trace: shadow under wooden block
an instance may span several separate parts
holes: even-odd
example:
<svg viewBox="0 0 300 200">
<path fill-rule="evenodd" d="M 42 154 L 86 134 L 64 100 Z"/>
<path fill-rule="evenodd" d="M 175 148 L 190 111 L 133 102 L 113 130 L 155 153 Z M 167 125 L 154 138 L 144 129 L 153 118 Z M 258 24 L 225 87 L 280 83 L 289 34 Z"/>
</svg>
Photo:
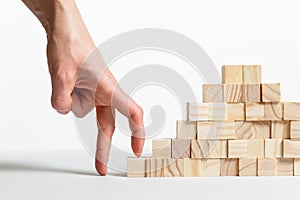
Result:
<svg viewBox="0 0 300 200">
<path fill-rule="evenodd" d="M 264 103 L 246 103 L 245 105 L 245 109 L 246 121 L 260 121 L 264 120 L 264 115 L 265 113 L 264 108 Z"/>
<path fill-rule="evenodd" d="M 177 139 L 196 139 L 197 129 L 197 123 L 194 121 L 186 121 L 178 120 L 177 123 L 176 130 L 177 134 Z"/>
<path fill-rule="evenodd" d="M 283 111 L 284 109 L 283 119 L 286 120 L 300 120 L 300 102 L 296 103 L 297 102 L 286 102 L 284 103 L 284 107 Z"/>
<path fill-rule="evenodd" d="M 255 137 L 255 132 L 253 130 L 253 122 L 251 121 L 246 122 L 244 121 L 236 121 L 235 124 L 235 135 L 236 139 L 254 139 Z"/>
<path fill-rule="evenodd" d="M 187 117 L 188 121 L 207 121 L 209 119 L 208 114 L 209 113 L 208 108 L 208 104 L 206 103 L 187 103 Z"/>
<path fill-rule="evenodd" d="M 294 158 L 294 176 L 300 176 L 300 158 Z"/>
<path fill-rule="evenodd" d="M 238 176 L 239 174 L 239 160 L 237 159 L 227 158 L 225 159 L 221 159 L 220 168 L 220 175 L 223 176 Z"/>
<path fill-rule="evenodd" d="M 265 105 L 264 109 L 265 115 L 264 113 L 265 117 L 265 120 L 277 121 L 281 121 L 283 118 L 283 104 L 279 103 L 266 103 L 263 105 Z"/>
<path fill-rule="evenodd" d="M 239 176 L 257 176 L 257 158 L 240 158 L 239 161 Z"/>
<path fill-rule="evenodd" d="M 265 143 L 264 139 L 249 139 L 247 142 L 247 157 L 250 158 L 264 158 L 265 156 L 265 151 L 264 153 L 265 147 Z"/>
<path fill-rule="evenodd" d="M 271 134 L 271 122 L 269 121 L 253 121 L 253 126 L 252 131 L 253 131 L 255 135 L 255 139 L 269 139 Z"/>
<path fill-rule="evenodd" d="M 244 84 L 251 83 L 259 83 L 259 85 L 262 81 L 262 72 L 261 65 L 243 65 L 243 82 Z"/>
<path fill-rule="evenodd" d="M 226 65 L 222 66 L 222 83 L 224 84 L 228 84 L 235 83 L 239 84 L 243 83 L 243 69 L 242 65 Z"/>
<path fill-rule="evenodd" d="M 203 176 L 220 176 L 220 159 L 202 159 L 202 162 Z"/>
<path fill-rule="evenodd" d="M 283 143 L 283 157 L 286 158 L 300 158 L 300 141 L 284 140 Z"/>
<path fill-rule="evenodd" d="M 171 158 L 171 139 L 153 139 L 152 142 L 152 157 L 155 158 Z"/>
<path fill-rule="evenodd" d="M 146 171 L 145 164 L 145 158 L 134 158 L 129 157 L 128 159 L 127 157 L 127 177 L 145 177 L 145 169 Z"/>
<path fill-rule="evenodd" d="M 242 84 L 224 84 L 223 87 L 223 98 L 224 102 L 233 103 L 238 103 L 242 102 L 243 98 L 243 89 Z"/>
<path fill-rule="evenodd" d="M 290 124 L 290 138 L 293 140 L 300 140 L 300 121 L 291 121 Z"/>
<path fill-rule="evenodd" d="M 250 102 L 254 103 L 261 102 L 260 88 L 260 84 L 246 84 L 244 85 L 243 86 L 243 95 L 242 102 Z"/>
<path fill-rule="evenodd" d="M 294 172 L 293 173 L 294 167 L 294 159 L 292 158 L 277 158 L 275 162 L 275 172 L 276 176 L 293 176 Z"/>
<path fill-rule="evenodd" d="M 227 141 L 225 140 L 192 140 L 191 145 L 191 157 L 194 158 L 227 158 Z"/>
<path fill-rule="evenodd" d="M 172 139 L 172 144 L 171 146 L 172 152 L 171 154 L 172 158 L 178 158 L 176 159 L 183 158 L 190 158 L 190 150 L 191 142 L 190 140 L 180 139 Z"/>
<path fill-rule="evenodd" d="M 283 140 L 281 139 L 265 139 L 265 157 L 268 158 L 282 158 L 283 156 Z"/>
<path fill-rule="evenodd" d="M 182 159 L 184 160 L 184 177 L 195 177 L 204 175 L 202 173 L 202 160 L 200 159 L 195 159 L 186 158 Z"/>
<path fill-rule="evenodd" d="M 265 83 L 261 84 L 262 102 L 280 102 L 281 96 L 280 83 Z"/>
<path fill-rule="evenodd" d="M 275 176 L 275 158 L 258 158 L 258 176 Z"/>
<path fill-rule="evenodd" d="M 203 84 L 203 103 L 219 103 L 223 102 L 223 88 L 222 84 Z"/>
<path fill-rule="evenodd" d="M 290 138 L 290 121 L 272 121 L 271 126 L 271 138 L 276 139 L 285 139 Z"/>
<path fill-rule="evenodd" d="M 228 158 L 243 158 L 247 157 L 247 140 L 228 140 Z"/>
<path fill-rule="evenodd" d="M 235 124 L 234 122 L 212 121 L 208 122 L 200 121 L 198 122 L 197 123 L 197 139 L 235 139 Z"/>
<path fill-rule="evenodd" d="M 230 121 L 241 120 L 245 120 L 245 110 L 244 103 L 228 103 L 227 106 L 227 120 Z"/>
</svg>

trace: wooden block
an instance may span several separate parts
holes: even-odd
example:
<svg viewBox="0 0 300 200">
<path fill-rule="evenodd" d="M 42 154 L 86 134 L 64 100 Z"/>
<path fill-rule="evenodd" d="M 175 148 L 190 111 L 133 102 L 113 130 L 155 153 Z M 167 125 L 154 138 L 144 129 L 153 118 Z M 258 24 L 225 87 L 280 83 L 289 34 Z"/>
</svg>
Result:
<svg viewBox="0 0 300 200">
<path fill-rule="evenodd" d="M 300 102 L 296 103 L 297 102 L 287 102 L 285 103 L 284 104 L 284 112 L 283 119 L 286 120 L 300 120 Z"/>
<path fill-rule="evenodd" d="M 279 158 L 283 157 L 283 151 L 282 153 L 283 147 L 283 143 L 282 139 L 265 139 L 265 157 L 268 158 Z"/>
<path fill-rule="evenodd" d="M 242 102 L 243 98 L 243 89 L 242 84 L 224 84 L 223 87 L 223 101 L 225 102 L 234 103 L 238 103 Z"/>
<path fill-rule="evenodd" d="M 223 85 L 221 84 L 203 84 L 203 102 L 206 103 L 219 103 L 223 102 Z"/>
<path fill-rule="evenodd" d="M 261 101 L 260 86 L 260 84 L 246 84 L 242 86 L 243 88 L 243 97 L 242 102 L 250 102 L 254 103 L 259 102 Z"/>
<path fill-rule="evenodd" d="M 246 122 L 242 121 L 236 121 L 235 124 L 235 135 L 236 139 L 254 139 L 255 137 L 255 132 L 253 130 L 253 124 L 252 120 L 250 123 L 250 121 Z"/>
<path fill-rule="evenodd" d="M 171 150 L 172 148 L 171 154 L 172 158 L 178 158 L 176 159 L 183 158 L 190 158 L 190 140 L 178 139 L 172 139 Z"/>
<path fill-rule="evenodd" d="M 221 159 L 220 168 L 220 175 L 223 176 L 238 176 L 239 174 L 239 161 L 238 159 L 230 158 L 228 159 Z"/>
<path fill-rule="evenodd" d="M 168 159 L 162 159 L 162 166 L 163 166 L 162 170 L 161 177 L 182 177 L 184 174 L 184 163 L 183 159 L 170 159 L 166 158 Z"/>
<path fill-rule="evenodd" d="M 196 139 L 197 129 L 197 123 L 194 121 L 186 121 L 178 120 L 177 123 L 176 129 L 177 135 L 177 139 Z"/>
<path fill-rule="evenodd" d="M 220 159 L 202 159 L 202 162 L 203 176 L 220 176 Z"/>
<path fill-rule="evenodd" d="M 235 123 L 233 122 L 217 122 L 219 121 L 209 122 L 200 121 L 198 122 L 197 123 L 197 139 L 235 139 Z"/>
<path fill-rule="evenodd" d="M 300 141 L 284 140 L 283 145 L 283 154 L 284 158 L 300 158 Z"/>
<path fill-rule="evenodd" d="M 227 106 L 227 120 L 230 121 L 241 120 L 245 120 L 245 112 L 244 103 L 228 103 Z"/>
<path fill-rule="evenodd" d="M 247 157 L 250 158 L 264 158 L 265 154 L 264 149 L 265 151 L 264 140 L 265 139 L 249 139 L 247 142 Z"/>
<path fill-rule="evenodd" d="M 291 121 L 290 124 L 290 138 L 293 140 L 300 140 L 300 121 Z"/>
<path fill-rule="evenodd" d="M 153 139 L 152 142 L 152 157 L 155 158 L 171 158 L 171 139 Z"/>
<path fill-rule="evenodd" d="M 252 131 L 254 132 L 256 140 L 257 139 L 268 139 L 272 136 L 270 136 L 271 132 L 271 122 L 269 121 L 254 121 L 253 124 L 253 129 Z"/>
<path fill-rule="evenodd" d="M 239 158 L 239 176 L 257 176 L 257 158 Z"/>
<path fill-rule="evenodd" d="M 192 140 L 191 145 L 191 157 L 194 158 L 227 158 L 227 141 L 225 140 Z"/>
<path fill-rule="evenodd" d="M 245 106 L 246 114 L 245 112 L 246 117 L 246 121 L 259 121 L 264 120 L 264 104 L 262 103 L 246 103 Z"/>
<path fill-rule="evenodd" d="M 292 158 L 278 158 L 277 160 L 276 158 L 275 167 L 275 172 L 276 176 L 293 176 L 294 172 L 293 174 L 294 166 L 294 159 Z"/>
<path fill-rule="evenodd" d="M 207 121 L 208 119 L 208 104 L 204 103 L 187 103 L 187 117 L 188 121 Z"/>
<path fill-rule="evenodd" d="M 213 120 L 226 121 L 227 119 L 227 104 L 225 103 L 209 103 L 208 106 L 208 120 Z"/>
<path fill-rule="evenodd" d="M 298 158 L 294 158 L 294 176 L 299 176 L 300 174 L 300 159 Z"/>
<path fill-rule="evenodd" d="M 225 84 L 235 83 L 239 84 L 243 83 L 243 69 L 242 65 L 226 65 L 222 67 L 222 83 Z"/>
<path fill-rule="evenodd" d="M 136 158 L 131 157 L 127 158 L 127 177 L 145 177 L 145 158 Z"/>
<path fill-rule="evenodd" d="M 261 65 L 243 65 L 243 82 L 244 84 L 251 83 L 261 83 L 262 81 L 262 74 Z"/>
<path fill-rule="evenodd" d="M 283 105 L 280 103 L 266 103 L 264 104 L 265 106 L 264 110 L 265 114 L 264 114 L 265 116 L 265 120 L 280 121 L 283 119 Z"/>
<path fill-rule="evenodd" d="M 228 157 L 231 158 L 240 158 L 247 157 L 247 140 L 228 140 Z"/>
<path fill-rule="evenodd" d="M 258 158 L 258 176 L 275 176 L 275 159 L 273 158 Z"/>
<path fill-rule="evenodd" d="M 288 121 L 272 121 L 271 128 L 271 138 L 276 139 L 285 139 L 290 138 L 290 122 Z"/>
<path fill-rule="evenodd" d="M 186 158 L 182 159 L 184 160 L 184 177 L 193 177 L 202 176 L 202 160 L 200 159 L 195 159 Z"/>
<path fill-rule="evenodd" d="M 146 158 L 145 161 L 145 177 L 151 177 L 151 162 L 152 158 Z"/>
<path fill-rule="evenodd" d="M 163 158 L 151 158 L 150 161 L 150 177 L 162 177 L 163 172 L 164 162 Z M 148 166 L 148 163 L 147 164 Z M 148 175 L 148 172 L 147 173 Z"/>
<path fill-rule="evenodd" d="M 262 84 L 261 84 L 262 102 L 280 102 L 281 97 L 280 84 L 281 83 L 264 83 Z"/>
</svg>

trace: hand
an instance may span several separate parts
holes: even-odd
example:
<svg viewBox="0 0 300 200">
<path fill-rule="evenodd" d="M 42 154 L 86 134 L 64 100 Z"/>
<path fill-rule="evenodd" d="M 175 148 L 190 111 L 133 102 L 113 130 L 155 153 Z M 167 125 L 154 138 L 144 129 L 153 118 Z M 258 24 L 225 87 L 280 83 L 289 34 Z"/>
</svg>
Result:
<svg viewBox="0 0 300 200">
<path fill-rule="evenodd" d="M 113 76 L 107 67 L 89 34 L 87 29 L 73 0 L 23 0 L 25 4 L 29 7 L 42 23 L 46 30 L 48 42 L 47 49 L 48 65 L 52 83 L 52 94 L 51 101 L 53 108 L 62 114 L 66 114 L 71 111 L 78 117 L 83 117 L 95 107 L 96 107 L 98 131 L 96 158 L 96 168 L 99 174 L 104 175 L 107 173 L 107 165 L 112 137 L 115 127 L 114 113 L 116 109 L 128 118 L 130 127 L 132 132 L 131 145 L 136 156 L 141 156 L 144 143 L 144 139 L 143 110 L 122 90 Z"/>
</svg>

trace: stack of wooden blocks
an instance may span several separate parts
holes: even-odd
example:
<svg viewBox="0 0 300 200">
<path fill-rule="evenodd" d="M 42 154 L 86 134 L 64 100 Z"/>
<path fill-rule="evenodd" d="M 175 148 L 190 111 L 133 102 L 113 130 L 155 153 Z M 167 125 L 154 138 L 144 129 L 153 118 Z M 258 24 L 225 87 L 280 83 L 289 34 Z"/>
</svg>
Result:
<svg viewBox="0 0 300 200">
<path fill-rule="evenodd" d="M 152 158 L 128 158 L 127 177 L 171 177 L 182 176 L 186 177 L 197 176 L 287 176 L 300 175 L 300 102 L 280 102 L 281 92 L 279 83 L 262 83 L 261 65 L 227 65 L 222 67 L 222 84 L 203 84 L 203 103 L 187 103 L 187 121 L 177 121 L 177 137 L 173 139 L 152 139 Z"/>
</svg>

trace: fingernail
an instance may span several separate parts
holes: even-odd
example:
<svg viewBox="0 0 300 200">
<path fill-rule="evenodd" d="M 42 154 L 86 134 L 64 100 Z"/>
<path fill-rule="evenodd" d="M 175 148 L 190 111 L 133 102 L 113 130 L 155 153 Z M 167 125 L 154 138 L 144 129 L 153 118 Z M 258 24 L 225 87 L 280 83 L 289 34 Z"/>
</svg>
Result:
<svg viewBox="0 0 300 200">
<path fill-rule="evenodd" d="M 55 110 L 60 114 L 67 114 L 68 112 L 68 110 Z"/>
</svg>

